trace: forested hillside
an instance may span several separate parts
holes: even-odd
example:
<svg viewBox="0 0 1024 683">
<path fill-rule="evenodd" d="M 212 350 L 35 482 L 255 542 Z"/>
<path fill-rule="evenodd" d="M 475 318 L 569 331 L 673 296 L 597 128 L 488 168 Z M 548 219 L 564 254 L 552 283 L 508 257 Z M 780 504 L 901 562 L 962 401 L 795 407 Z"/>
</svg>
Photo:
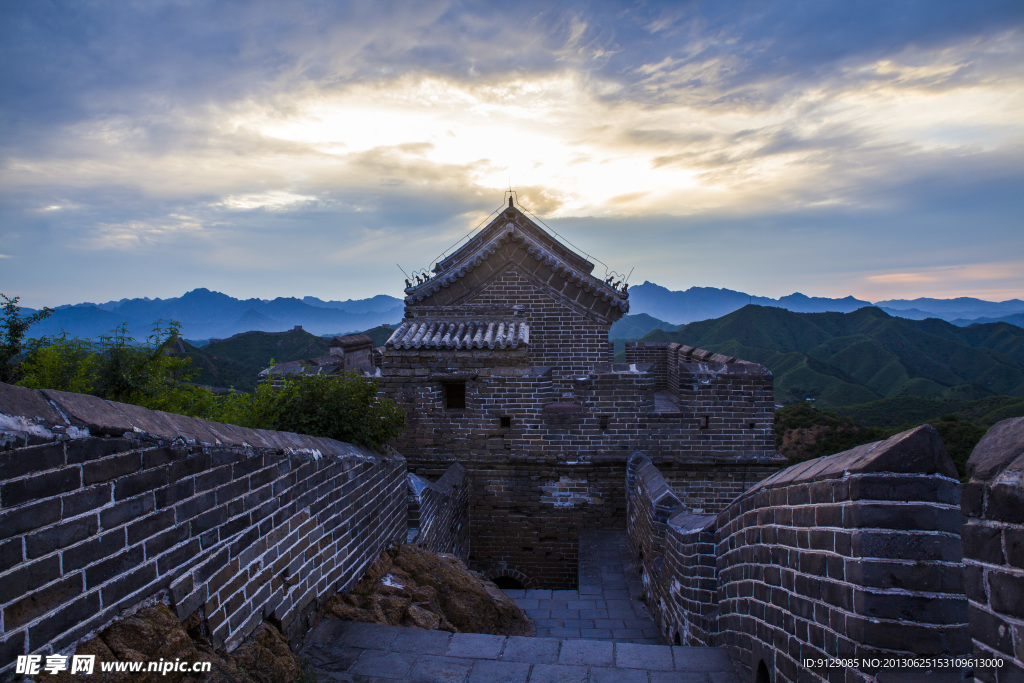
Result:
<svg viewBox="0 0 1024 683">
<path fill-rule="evenodd" d="M 976 325 L 964 328 L 936 319 L 918 321 L 893 317 L 876 308 L 866 307 L 850 313 L 797 313 L 778 308 L 750 305 L 721 318 L 692 323 L 670 332 L 656 330 L 643 337 L 643 341 L 674 341 L 765 364 L 775 375 L 776 400 L 781 404 L 812 399 L 820 406 L 845 406 L 904 396 L 918 396 L 933 399 L 969 401 L 997 395 L 1024 396 L 1024 329 L 1004 323 Z"/>
</svg>

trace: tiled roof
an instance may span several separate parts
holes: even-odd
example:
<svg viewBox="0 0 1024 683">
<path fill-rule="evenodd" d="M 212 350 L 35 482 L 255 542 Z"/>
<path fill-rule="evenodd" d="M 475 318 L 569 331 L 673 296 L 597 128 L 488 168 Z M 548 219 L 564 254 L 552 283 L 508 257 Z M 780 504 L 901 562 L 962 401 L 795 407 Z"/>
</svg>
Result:
<svg viewBox="0 0 1024 683">
<path fill-rule="evenodd" d="M 527 252 L 532 259 L 544 263 L 562 278 L 572 282 L 598 298 L 605 300 L 623 312 L 628 312 L 628 296 L 589 274 L 576 269 L 530 236 L 514 223 L 510 222 L 501 230 L 497 231 L 489 242 L 478 246 L 476 251 L 466 255 L 464 260 L 446 272 L 441 272 L 424 282 L 406 288 L 406 304 L 412 304 L 422 300 L 443 288 L 451 285 L 484 262 L 504 244 L 510 240 L 523 243 Z"/>
<path fill-rule="evenodd" d="M 515 348 L 529 343 L 529 326 L 522 322 L 499 321 L 466 322 L 422 321 L 406 321 L 399 326 L 386 343 L 386 347 L 401 348 L 440 348 L 445 349 L 504 348 Z"/>
<path fill-rule="evenodd" d="M 331 341 L 331 346 L 334 347 L 373 347 L 372 338 L 365 334 L 360 333 L 341 336 L 335 336 Z"/>
</svg>

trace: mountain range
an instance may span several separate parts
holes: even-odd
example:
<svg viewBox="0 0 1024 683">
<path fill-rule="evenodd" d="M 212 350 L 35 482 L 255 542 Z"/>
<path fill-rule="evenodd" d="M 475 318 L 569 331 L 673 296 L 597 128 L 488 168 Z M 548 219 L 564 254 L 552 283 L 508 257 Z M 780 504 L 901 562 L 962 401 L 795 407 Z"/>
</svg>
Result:
<svg viewBox="0 0 1024 683">
<path fill-rule="evenodd" d="M 180 322 L 182 336 L 195 340 L 229 337 L 238 333 L 255 330 L 270 332 L 286 331 L 298 326 L 316 335 L 332 335 L 360 331 L 386 323 L 397 323 L 404 315 L 403 300 L 384 295 L 358 300 L 326 301 L 313 297 L 240 300 L 221 293 L 200 288 L 188 292 L 181 297 L 164 299 L 124 299 L 101 304 L 87 303 L 57 307 L 50 317 L 33 326 L 28 333 L 30 337 L 60 334 L 62 330 L 70 336 L 96 338 L 122 324 L 127 324 L 131 334 L 138 339 L 146 338 L 156 320 L 174 320 Z"/>
<path fill-rule="evenodd" d="M 848 313 L 798 313 L 775 307 L 749 305 L 717 319 L 690 323 L 672 331 L 655 330 L 643 337 L 641 341 L 673 341 L 760 363 L 772 370 L 777 402 L 786 403 L 811 399 L 824 406 L 845 406 L 901 396 L 917 396 L 946 400 L 972 400 L 997 395 L 1024 396 L 1024 329 L 1005 323 L 980 324 L 962 328 L 940 319 L 912 320 L 891 316 L 879 308 L 867 307 Z"/>
<path fill-rule="evenodd" d="M 95 338 L 125 323 L 135 338 L 146 338 L 156 320 L 176 320 L 182 324 L 182 336 L 194 340 L 224 338 L 246 331 L 280 332 L 299 326 L 316 335 L 341 334 L 399 322 L 404 314 L 402 299 L 384 295 L 359 300 L 327 301 L 314 297 L 241 300 L 200 287 L 176 298 L 160 299 L 141 298 L 58 306 L 50 317 L 29 329 L 30 338 L 65 333 L 71 336 Z M 873 303 L 850 296 L 842 298 L 811 297 L 798 293 L 778 298 L 760 297 L 733 290 L 704 287 L 673 291 L 649 281 L 630 289 L 630 313 L 612 327 L 611 339 L 634 339 L 654 329 L 670 330 L 692 322 L 719 318 L 750 304 L 803 313 L 837 312 L 846 313 L 873 305 L 892 316 L 915 320 L 937 318 L 962 327 L 976 323 L 1005 322 L 1024 328 L 1024 300 L 992 302 L 971 298 L 890 300 Z"/>
<path fill-rule="evenodd" d="M 936 318 L 961 326 L 966 326 L 978 322 L 1005 322 L 1024 327 L 1024 301 L 1017 299 L 1000 302 L 993 302 L 965 297 L 949 299 L 920 298 L 912 300 L 888 300 L 871 302 L 850 296 L 838 298 L 809 297 L 799 292 L 776 299 L 756 296 L 733 290 L 704 287 L 693 287 L 683 291 L 674 291 L 650 282 L 629 288 L 630 302 L 630 314 L 645 314 L 677 326 L 696 321 L 718 318 L 750 304 L 805 313 L 833 312 L 848 313 L 864 307 L 874 306 L 893 316 L 917 320 Z"/>
</svg>

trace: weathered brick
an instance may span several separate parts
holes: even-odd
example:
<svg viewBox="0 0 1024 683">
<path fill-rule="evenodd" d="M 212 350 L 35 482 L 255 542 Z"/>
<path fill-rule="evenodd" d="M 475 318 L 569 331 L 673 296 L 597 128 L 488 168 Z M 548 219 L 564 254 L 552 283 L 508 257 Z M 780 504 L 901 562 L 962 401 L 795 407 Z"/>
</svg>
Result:
<svg viewBox="0 0 1024 683">
<path fill-rule="evenodd" d="M 1024 568 L 1024 528 L 1008 528 L 1004 530 L 1005 548 L 1005 552 L 1007 563 L 1012 566 L 1018 568 Z"/>
<path fill-rule="evenodd" d="M 4 608 L 3 613 L 5 628 L 15 629 L 46 613 L 82 593 L 82 574 L 74 574 L 38 589 Z"/>
<path fill-rule="evenodd" d="M 963 526 L 961 533 L 964 556 L 983 562 L 991 564 L 1002 564 L 1005 560 L 1002 545 L 1002 532 L 1000 528 L 972 522 Z"/>
<path fill-rule="evenodd" d="M 167 552 L 160 556 L 157 561 L 158 572 L 161 576 L 165 576 L 180 567 L 190 562 L 199 555 L 201 548 L 199 539 L 193 538 L 181 546 Z"/>
<path fill-rule="evenodd" d="M 168 447 L 160 447 L 158 448 L 147 448 L 142 453 L 142 466 L 147 469 L 150 469 L 176 461 L 176 451 Z"/>
<path fill-rule="evenodd" d="M 189 538 L 189 531 L 186 525 L 172 525 L 169 529 L 146 540 L 145 545 L 145 553 L 147 560 L 152 559 L 179 543 L 183 542 Z"/>
<path fill-rule="evenodd" d="M 59 557 L 52 556 L 33 562 L 29 562 L 5 574 L 0 584 L 0 604 L 6 604 L 60 577 L 60 566 Z"/>
<path fill-rule="evenodd" d="M 0 480 L 9 480 L 32 473 L 58 468 L 65 464 L 65 455 L 63 442 L 26 447 L 10 451 L 0 451 Z"/>
<path fill-rule="evenodd" d="M 136 519 L 154 510 L 155 506 L 153 495 L 149 494 L 119 502 L 110 508 L 102 510 L 100 514 L 100 522 L 103 529 L 108 530 L 124 524 L 130 520 Z"/>
<path fill-rule="evenodd" d="M 216 505 L 216 493 L 212 491 L 208 491 L 183 501 L 175 506 L 176 521 L 180 523 L 193 518 L 207 511 Z"/>
<path fill-rule="evenodd" d="M 90 590 L 122 574 L 130 571 L 142 563 L 144 559 L 144 553 L 142 545 L 129 548 L 106 560 L 93 565 L 85 570 L 86 582 L 86 588 Z M 106 601 L 105 606 L 110 605 Z"/>
<path fill-rule="evenodd" d="M 115 453 L 120 453 L 131 450 L 136 445 L 131 439 L 117 438 L 93 438 L 76 439 L 66 442 L 67 462 L 71 464 L 78 464 L 102 458 Z"/>
<path fill-rule="evenodd" d="M 992 608 L 998 612 L 1012 616 L 1019 619 L 1024 619 L 1024 579 L 1018 574 L 1007 571 L 992 570 L 987 573 L 990 592 L 990 603 Z"/>
<path fill-rule="evenodd" d="M 1019 484 L 997 483 L 989 489 L 986 506 L 985 518 L 1017 524 L 1024 524 L 1024 486 Z"/>
<path fill-rule="evenodd" d="M 62 567 L 65 573 L 76 570 L 113 555 L 126 547 L 126 530 L 122 528 L 102 534 L 95 538 L 66 549 L 61 554 Z"/>
<path fill-rule="evenodd" d="M 97 533 L 99 526 L 98 516 L 94 514 L 86 517 L 82 517 L 41 530 L 26 536 L 25 541 L 26 554 L 29 559 L 36 558 L 85 539 Z"/>
<path fill-rule="evenodd" d="M 997 651 L 1007 655 L 1013 656 L 1014 652 L 1013 633 L 1011 624 L 1004 618 L 986 609 L 981 609 L 975 606 L 971 606 L 968 614 L 971 636 Z"/>
<path fill-rule="evenodd" d="M 173 526 L 175 522 L 175 515 L 173 510 L 166 509 L 149 515 L 127 526 L 127 539 L 129 545 L 133 545 L 157 534 Z"/>
<path fill-rule="evenodd" d="M 77 467 L 68 467 L 46 472 L 21 479 L 6 482 L 0 485 L 0 500 L 5 508 L 9 508 L 76 489 L 81 486 L 81 470 Z"/>
<path fill-rule="evenodd" d="M 0 573 L 5 572 L 23 561 L 23 543 L 21 538 L 16 538 L 0 543 Z"/>
<path fill-rule="evenodd" d="M 161 508 L 172 507 L 177 503 L 193 496 L 195 492 L 195 478 L 190 478 L 179 481 L 173 481 L 168 486 L 158 489 L 155 493 L 156 508 Z"/>
<path fill-rule="evenodd" d="M 83 482 L 87 485 L 105 482 L 141 470 L 141 452 L 129 451 L 100 459 L 88 461 L 82 465 Z"/>
<path fill-rule="evenodd" d="M 0 633 L 0 661 L 10 663 L 14 662 L 19 655 L 26 654 L 25 642 L 27 634 L 25 630 L 11 632 L 7 631 Z"/>
<path fill-rule="evenodd" d="M 62 518 L 67 519 L 104 506 L 112 500 L 112 487 L 109 483 L 87 487 L 77 491 L 63 495 L 61 499 L 62 505 Z"/>
<path fill-rule="evenodd" d="M 37 649 L 54 640 L 60 635 L 86 621 L 100 611 L 100 599 L 98 593 L 88 593 L 66 604 L 63 608 L 33 625 L 29 630 L 29 639 L 30 647 Z"/>
<path fill-rule="evenodd" d="M 114 483 L 114 497 L 117 502 L 157 488 L 164 486 L 168 483 L 168 472 L 164 469 L 145 470 L 117 479 Z"/>
<path fill-rule="evenodd" d="M 157 568 L 155 563 L 150 563 L 143 566 L 138 566 L 122 573 L 119 577 L 103 587 L 100 592 L 102 604 L 105 608 L 118 604 L 121 600 L 156 580 L 157 576 Z"/>
</svg>

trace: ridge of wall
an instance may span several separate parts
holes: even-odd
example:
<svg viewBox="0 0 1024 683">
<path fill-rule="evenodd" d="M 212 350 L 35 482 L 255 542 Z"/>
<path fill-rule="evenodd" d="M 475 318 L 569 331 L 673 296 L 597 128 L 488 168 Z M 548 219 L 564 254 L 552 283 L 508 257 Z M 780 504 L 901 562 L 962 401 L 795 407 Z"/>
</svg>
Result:
<svg viewBox="0 0 1024 683">
<path fill-rule="evenodd" d="M 29 390 L 0 383 L 0 650 L 1 676 L 9 676 L 17 654 L 47 654 L 71 648 L 79 640 L 104 628 L 126 609 L 162 591 L 181 620 L 199 611 L 217 645 L 232 649 L 267 619 L 293 640 L 304 632 L 320 600 L 353 585 L 388 542 L 404 540 L 407 523 L 406 461 L 396 453 L 382 454 L 330 439 L 224 425 L 63 392 Z"/>
</svg>

